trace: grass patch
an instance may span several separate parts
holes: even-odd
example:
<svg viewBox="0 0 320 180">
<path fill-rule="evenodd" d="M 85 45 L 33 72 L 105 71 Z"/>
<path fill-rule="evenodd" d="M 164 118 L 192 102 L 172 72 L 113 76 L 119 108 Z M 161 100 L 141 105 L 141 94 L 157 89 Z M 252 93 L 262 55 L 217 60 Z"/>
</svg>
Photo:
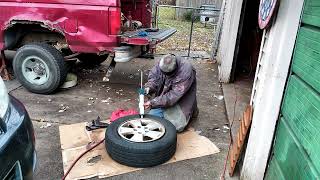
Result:
<svg viewBox="0 0 320 180">
<path fill-rule="evenodd" d="M 191 26 L 191 22 L 186 20 L 178 20 L 175 15 L 176 13 L 174 8 L 160 7 L 159 10 L 159 15 L 158 24 L 159 28 L 174 28 L 178 31 L 174 35 L 158 45 L 157 50 L 158 53 L 168 53 L 171 51 L 187 51 L 188 49 L 190 33 Z M 213 44 L 215 26 L 211 25 L 207 25 L 207 27 L 203 24 L 198 21 L 194 22 L 194 27 L 192 36 L 191 51 L 202 51 L 211 52 L 212 42 Z"/>
</svg>

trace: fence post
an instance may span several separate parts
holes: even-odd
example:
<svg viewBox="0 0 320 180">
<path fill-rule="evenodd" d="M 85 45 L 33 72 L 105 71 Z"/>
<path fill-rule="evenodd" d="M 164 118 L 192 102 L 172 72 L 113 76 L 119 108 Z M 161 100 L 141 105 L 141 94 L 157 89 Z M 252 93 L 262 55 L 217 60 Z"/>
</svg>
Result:
<svg viewBox="0 0 320 180">
<path fill-rule="evenodd" d="M 188 53 L 188 57 L 190 57 L 190 53 L 192 38 L 193 30 L 194 22 L 194 18 L 195 20 L 194 15 L 194 8 L 192 11 L 191 20 L 191 24 L 190 33 L 189 42 Z"/>
</svg>

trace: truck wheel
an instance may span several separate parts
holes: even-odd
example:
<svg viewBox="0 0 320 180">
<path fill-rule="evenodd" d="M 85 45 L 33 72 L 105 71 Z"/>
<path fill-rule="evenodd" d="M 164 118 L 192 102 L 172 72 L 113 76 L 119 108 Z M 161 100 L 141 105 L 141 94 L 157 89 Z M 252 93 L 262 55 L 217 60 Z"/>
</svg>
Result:
<svg viewBox="0 0 320 180">
<path fill-rule="evenodd" d="M 92 66 L 99 65 L 107 59 L 108 55 L 102 55 L 100 56 L 96 54 L 85 53 L 78 55 L 79 60 L 84 64 L 88 66 Z"/>
<path fill-rule="evenodd" d="M 110 124 L 106 131 L 105 141 L 106 149 L 111 158 L 120 163 L 128 166 L 137 167 L 149 167 L 158 165 L 166 162 L 175 154 L 177 141 L 176 127 L 167 120 L 155 116 L 145 115 L 144 118 L 140 118 L 139 115 L 132 115 L 130 116 L 122 117 Z"/>
<path fill-rule="evenodd" d="M 13 66 L 14 72 L 17 78 L 24 87 L 30 91 L 34 93 L 43 94 L 49 94 L 55 91 L 65 80 L 67 72 L 63 56 L 59 51 L 52 46 L 42 43 L 33 43 L 25 45 L 18 50 L 14 58 L 13 62 Z"/>
</svg>

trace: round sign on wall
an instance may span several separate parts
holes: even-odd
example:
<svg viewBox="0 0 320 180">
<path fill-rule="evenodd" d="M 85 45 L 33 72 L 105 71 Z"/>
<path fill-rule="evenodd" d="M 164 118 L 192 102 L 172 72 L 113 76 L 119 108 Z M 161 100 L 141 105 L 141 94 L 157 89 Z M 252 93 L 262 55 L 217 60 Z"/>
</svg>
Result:
<svg viewBox="0 0 320 180">
<path fill-rule="evenodd" d="M 279 0 L 261 0 L 260 2 L 259 11 L 258 20 L 260 29 L 265 29 L 271 22 L 271 20 L 275 11 L 278 1 Z"/>
</svg>

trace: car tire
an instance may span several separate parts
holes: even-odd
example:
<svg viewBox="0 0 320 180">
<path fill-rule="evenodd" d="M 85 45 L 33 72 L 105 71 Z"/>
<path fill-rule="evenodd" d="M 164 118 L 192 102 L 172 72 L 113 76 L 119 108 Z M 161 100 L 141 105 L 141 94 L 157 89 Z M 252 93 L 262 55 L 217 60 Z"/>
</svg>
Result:
<svg viewBox="0 0 320 180">
<path fill-rule="evenodd" d="M 63 56 L 59 51 L 52 46 L 44 43 L 32 43 L 23 46 L 19 48 L 14 58 L 13 63 L 13 67 L 15 75 L 21 84 L 28 90 L 34 93 L 43 94 L 49 94 L 55 91 L 60 85 L 64 83 L 67 74 L 67 70 Z"/>
<path fill-rule="evenodd" d="M 128 132 L 126 131 L 119 130 L 126 125 L 136 120 L 140 119 L 140 115 L 131 115 L 124 117 L 120 118 L 110 124 L 106 131 L 105 139 L 105 143 L 106 149 L 111 158 L 118 162 L 118 163 L 133 167 L 150 167 L 162 164 L 171 159 L 171 157 L 175 154 L 177 142 L 177 136 L 176 129 L 173 124 L 166 120 L 155 116 L 149 115 L 145 115 L 143 119 L 141 128 L 147 131 L 145 127 L 150 127 L 149 131 L 158 132 L 158 139 L 154 138 L 154 140 L 147 139 L 143 142 L 139 142 L 131 140 L 128 140 L 128 137 L 123 138 L 123 132 Z M 145 119 L 153 123 L 146 123 Z M 162 126 L 157 128 L 155 124 Z M 153 130 L 150 129 L 153 125 Z M 161 133 L 163 135 L 160 137 Z M 134 129 L 134 126 L 131 127 Z"/>
<path fill-rule="evenodd" d="M 90 66 L 94 66 L 99 65 L 105 61 L 107 59 L 108 55 L 100 55 L 100 56 L 96 54 L 84 53 L 79 55 L 78 54 L 78 59 L 85 65 Z"/>
</svg>

